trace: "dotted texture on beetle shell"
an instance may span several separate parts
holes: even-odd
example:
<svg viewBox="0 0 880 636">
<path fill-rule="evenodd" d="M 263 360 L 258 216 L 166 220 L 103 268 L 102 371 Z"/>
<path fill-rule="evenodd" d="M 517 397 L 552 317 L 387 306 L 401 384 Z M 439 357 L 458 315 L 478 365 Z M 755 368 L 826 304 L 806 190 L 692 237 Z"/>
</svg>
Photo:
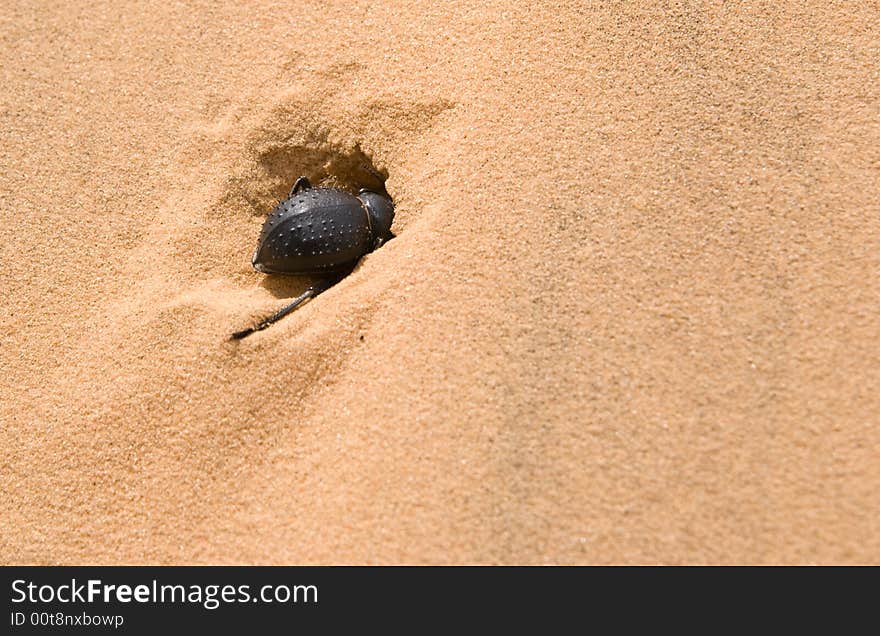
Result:
<svg viewBox="0 0 880 636">
<path fill-rule="evenodd" d="M 358 198 L 341 190 L 325 188 L 314 188 L 295 195 L 279 203 L 264 223 L 258 243 L 255 260 L 266 272 L 287 273 L 301 273 L 329 271 L 353 262 L 370 250 L 373 240 L 366 212 Z"/>
</svg>

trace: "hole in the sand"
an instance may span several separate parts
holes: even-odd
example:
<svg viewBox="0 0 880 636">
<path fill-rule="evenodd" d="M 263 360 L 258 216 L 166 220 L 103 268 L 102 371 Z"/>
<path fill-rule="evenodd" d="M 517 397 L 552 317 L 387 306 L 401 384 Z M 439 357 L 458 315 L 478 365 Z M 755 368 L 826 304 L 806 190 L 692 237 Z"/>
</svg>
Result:
<svg viewBox="0 0 880 636">
<path fill-rule="evenodd" d="M 387 171 L 377 168 L 370 157 L 357 145 L 346 149 L 327 142 L 319 142 L 314 144 L 286 142 L 267 142 L 258 147 L 253 173 L 236 179 L 239 192 L 245 198 L 255 215 L 265 215 L 281 200 L 285 198 L 298 177 L 306 175 L 314 186 L 339 188 L 353 192 L 365 188 L 385 193 L 385 182 L 388 177 Z"/>
</svg>

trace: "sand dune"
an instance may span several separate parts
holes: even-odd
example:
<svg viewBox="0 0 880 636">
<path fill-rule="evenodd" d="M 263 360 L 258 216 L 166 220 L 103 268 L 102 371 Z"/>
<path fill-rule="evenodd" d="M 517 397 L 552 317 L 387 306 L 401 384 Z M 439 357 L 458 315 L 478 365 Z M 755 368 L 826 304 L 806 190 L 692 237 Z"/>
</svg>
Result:
<svg viewBox="0 0 880 636">
<path fill-rule="evenodd" d="M 0 340 L 0 563 L 488 563 L 879 562 L 880 558 L 880 348 L 880 16 L 875 3 L 539 2 L 417 2 L 227 3 L 6 3 L 1 10 L 0 181 L 3 322 Z M 382 173 L 397 206 L 394 240 L 365 258 L 351 276 L 271 328 L 237 343 L 227 337 L 307 288 L 309 279 L 266 277 L 251 270 L 250 258 L 262 221 L 301 173 L 324 185 L 357 188 Z"/>
</svg>

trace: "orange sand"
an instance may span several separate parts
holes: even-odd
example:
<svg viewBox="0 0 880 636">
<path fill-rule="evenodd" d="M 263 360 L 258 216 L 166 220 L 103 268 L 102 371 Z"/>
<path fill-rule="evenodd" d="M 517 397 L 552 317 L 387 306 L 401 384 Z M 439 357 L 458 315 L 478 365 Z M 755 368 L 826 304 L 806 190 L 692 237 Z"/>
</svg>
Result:
<svg viewBox="0 0 880 636">
<path fill-rule="evenodd" d="M 414 2 L 225 3 L 7 2 L 0 11 L 0 190 L 3 312 L 0 340 L 0 563 L 880 563 L 880 11 L 874 2 L 751 2 Z M 386 185 L 397 202 L 396 239 L 362 261 L 355 274 L 272 328 L 236 344 L 225 338 L 303 290 L 309 280 L 265 278 L 248 262 L 263 218 L 300 173 L 331 183 L 350 183 L 359 149 L 390 176 Z"/>
</svg>

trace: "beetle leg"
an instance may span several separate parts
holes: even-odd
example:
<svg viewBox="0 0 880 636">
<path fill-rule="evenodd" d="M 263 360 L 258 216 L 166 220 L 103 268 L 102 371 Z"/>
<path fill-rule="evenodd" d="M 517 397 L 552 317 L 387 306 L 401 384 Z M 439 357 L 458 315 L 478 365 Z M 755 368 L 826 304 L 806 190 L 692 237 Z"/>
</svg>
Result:
<svg viewBox="0 0 880 636">
<path fill-rule="evenodd" d="M 302 190 L 308 190 L 312 187 L 308 178 L 304 176 L 300 176 L 296 181 L 293 186 L 288 196 L 290 197 Z"/>
<path fill-rule="evenodd" d="M 246 337 L 257 331 L 265 329 L 293 311 L 306 301 L 315 297 L 332 286 L 352 271 L 353 267 L 345 269 L 345 271 L 317 282 L 311 286 L 299 296 L 273 314 L 262 320 L 254 326 L 240 331 L 234 332 L 229 339 L 235 340 L 239 340 Z"/>
<path fill-rule="evenodd" d="M 235 332 L 231 335 L 231 339 L 238 340 L 243 338 L 253 333 L 264 329 L 276 322 L 294 310 L 305 301 L 315 296 L 320 292 L 316 290 L 314 284 L 290 303 L 273 314 L 262 320 L 254 326 Z"/>
</svg>

